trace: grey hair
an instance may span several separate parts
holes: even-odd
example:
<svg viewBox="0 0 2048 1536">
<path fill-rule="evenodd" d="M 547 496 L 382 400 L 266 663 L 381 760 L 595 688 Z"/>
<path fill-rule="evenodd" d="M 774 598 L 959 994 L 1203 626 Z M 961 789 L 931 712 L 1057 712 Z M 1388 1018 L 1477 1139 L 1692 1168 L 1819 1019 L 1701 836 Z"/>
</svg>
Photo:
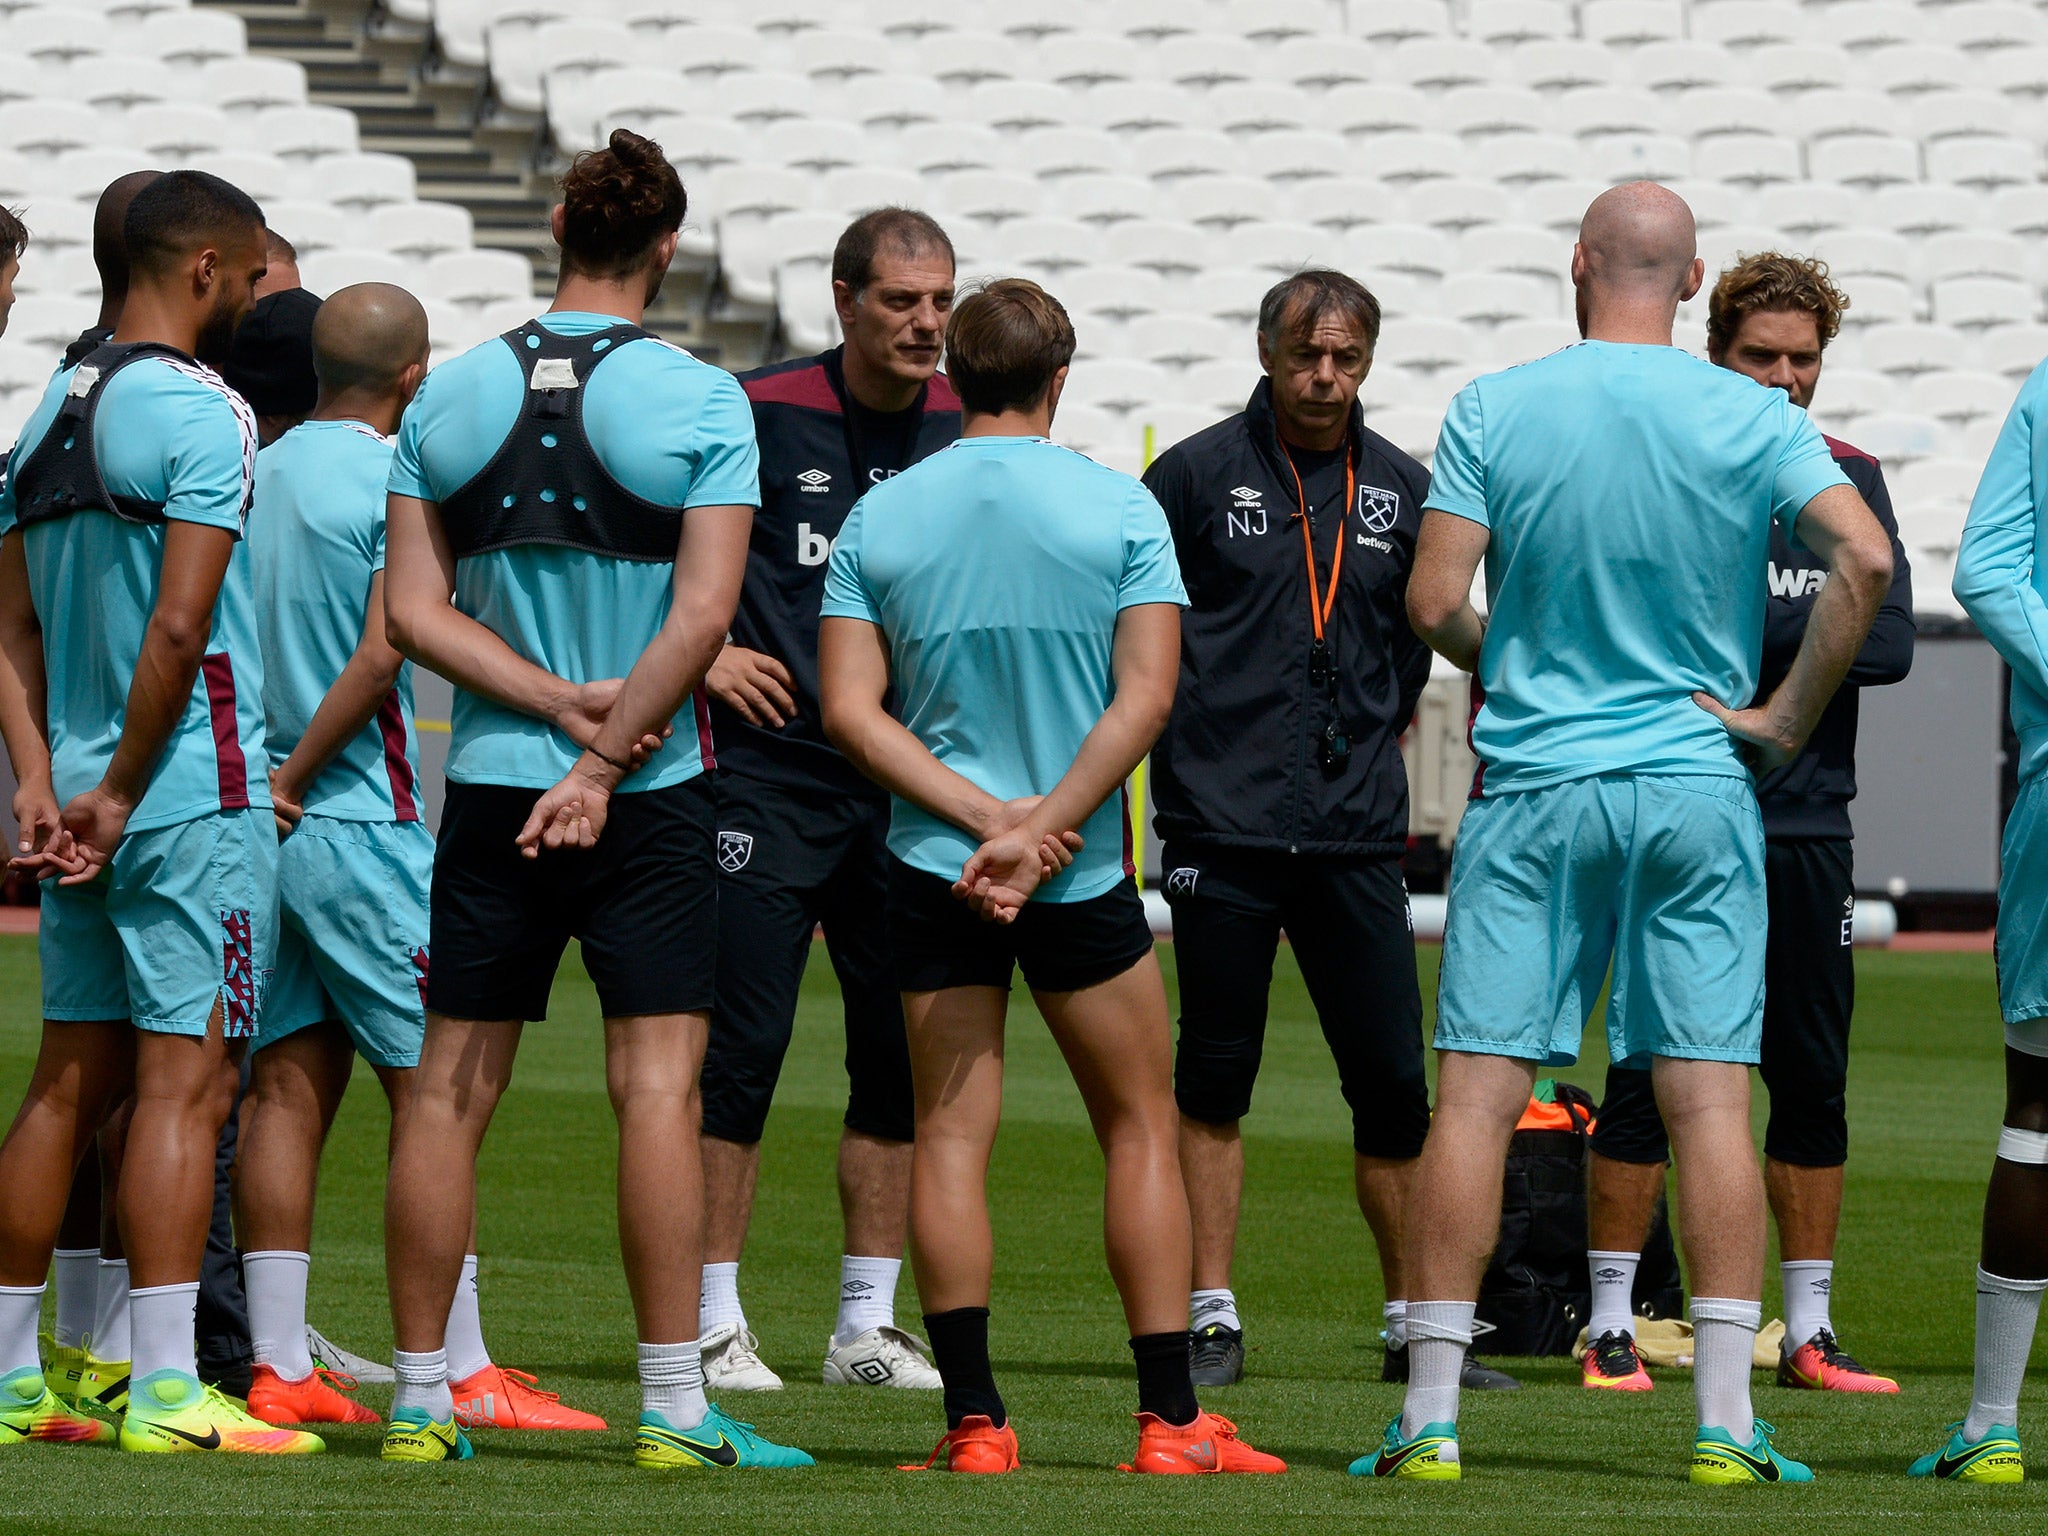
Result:
<svg viewBox="0 0 2048 1536">
<path fill-rule="evenodd" d="M 1369 349 L 1376 349 L 1383 314 L 1378 300 L 1365 285 L 1344 273 L 1325 268 L 1307 268 L 1288 276 L 1268 290 L 1260 305 L 1257 330 L 1269 343 L 1279 340 L 1284 327 L 1298 338 L 1307 336 L 1322 319 L 1334 312 L 1362 330 Z"/>
</svg>

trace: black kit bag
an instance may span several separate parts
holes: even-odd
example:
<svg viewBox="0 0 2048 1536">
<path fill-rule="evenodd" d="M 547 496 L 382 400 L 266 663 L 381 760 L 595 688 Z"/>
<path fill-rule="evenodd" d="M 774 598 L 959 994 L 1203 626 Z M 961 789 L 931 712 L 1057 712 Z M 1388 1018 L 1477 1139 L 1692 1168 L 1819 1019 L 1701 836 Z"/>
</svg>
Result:
<svg viewBox="0 0 2048 1536">
<path fill-rule="evenodd" d="M 1596 1106 L 1590 1094 L 1576 1085 L 1544 1079 L 1512 1138 L 1505 1168 L 1500 1236 L 1480 1290 L 1476 1320 L 1491 1327 L 1484 1340 L 1488 1354 L 1539 1356 L 1570 1354 L 1590 1313 L 1591 1299 L 1587 1260 L 1587 1159 Z M 1659 1196 L 1636 1278 L 1632 1307 L 1644 1317 L 1678 1317 L 1684 1309 L 1682 1280 L 1663 1197 Z"/>
</svg>

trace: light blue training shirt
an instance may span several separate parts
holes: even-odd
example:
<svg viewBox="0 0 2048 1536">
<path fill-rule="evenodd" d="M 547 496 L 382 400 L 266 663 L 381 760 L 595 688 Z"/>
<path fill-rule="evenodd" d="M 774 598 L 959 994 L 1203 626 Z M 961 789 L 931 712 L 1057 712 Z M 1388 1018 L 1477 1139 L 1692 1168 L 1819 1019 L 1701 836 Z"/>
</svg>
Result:
<svg viewBox="0 0 2048 1536">
<path fill-rule="evenodd" d="M 281 766 L 298 745 L 314 715 L 359 645 L 372 577 L 384 568 L 386 491 L 394 443 L 360 421 L 307 420 L 258 453 L 254 505 L 248 537 L 264 663 L 264 707 L 271 764 Z M 381 822 L 420 820 L 412 663 L 406 662 L 375 716 L 333 757 L 304 793 L 304 811 L 341 820 Z"/>
<path fill-rule="evenodd" d="M 666 508 L 759 504 L 758 459 L 751 407 L 735 377 L 655 338 L 642 338 L 619 346 L 590 373 L 583 400 L 585 429 L 599 462 L 623 488 Z M 497 634 L 522 657 L 573 684 L 625 677 L 665 621 L 672 598 L 673 566 L 606 556 L 555 545 L 524 544 L 457 561 L 456 607 Z M 434 369 L 404 415 L 389 482 L 390 492 L 438 503 L 462 488 L 490 462 L 518 419 L 526 377 L 509 346 L 497 337 Z M 447 776 L 454 782 L 549 788 L 561 781 L 581 751 L 551 724 L 456 688 Z M 624 779 L 618 792 L 645 791 L 680 783 L 703 773 L 712 759 L 708 729 L 700 712 L 676 719 L 674 736 L 646 767 Z M 566 311 L 541 315 L 539 323 L 559 336 L 586 335 L 626 323 L 617 317 Z"/>
<path fill-rule="evenodd" d="M 1967 515 L 1953 581 L 1954 596 L 2012 670 L 2009 712 L 2020 743 L 2019 777 L 2026 780 L 2048 766 L 2048 600 L 2048 525 L 2040 516 L 2048 498 L 2048 364 L 2043 364 L 2024 382 L 1994 444 Z"/>
<path fill-rule="evenodd" d="M 1822 490 L 1847 483 L 1817 427 L 1784 393 L 1670 347 L 1594 341 L 1471 382 L 1455 397 L 1443 425 L 1425 506 L 1480 523 L 1491 531 L 1484 569 L 1490 617 L 1478 668 L 1486 696 L 1472 731 L 1485 795 L 1527 790 L 1606 773 L 1745 776 L 1747 771 L 1723 725 L 1692 701 L 1695 689 L 1737 708 L 1754 698 L 1761 654 L 1771 522 L 1775 516 L 1791 532 L 1800 510 Z"/>
<path fill-rule="evenodd" d="M 1142 603 L 1187 604 L 1168 525 L 1160 505 L 1139 482 L 1041 438 L 964 438 L 867 492 L 848 515 L 829 564 L 822 616 L 862 619 L 880 626 L 887 643 L 900 720 L 943 764 L 1002 801 L 1051 792 L 1113 697 L 1112 641 L 1119 612 Z M 1113 889 L 1125 877 L 1127 824 L 1120 796 L 1113 796 L 1080 827 L 1086 845 L 1068 869 L 1036 891 L 1035 899 L 1064 903 L 1089 899 Z M 887 840 L 892 853 L 915 869 L 954 880 L 979 844 L 977 838 L 897 797 Z"/>
<path fill-rule="evenodd" d="M 165 519 L 228 530 L 237 540 L 216 602 L 204 657 L 190 695 L 126 829 L 135 833 L 229 810 L 270 807 L 262 705 L 263 675 L 244 533 L 256 450 L 255 422 L 246 404 L 210 369 L 188 360 L 151 356 L 131 363 L 105 384 L 95 417 L 94 446 L 102 476 L 112 494 L 163 503 Z M 32 599 L 43 633 L 54 789 L 60 804 L 100 783 L 118 744 L 136 664 L 158 594 L 167 524 L 133 524 L 107 511 L 81 511 L 22 529 Z M 18 474 L 55 417 L 77 370 L 63 367 L 53 377 L 10 457 L 6 485 L 0 492 L 0 534 L 16 529 Z"/>
</svg>

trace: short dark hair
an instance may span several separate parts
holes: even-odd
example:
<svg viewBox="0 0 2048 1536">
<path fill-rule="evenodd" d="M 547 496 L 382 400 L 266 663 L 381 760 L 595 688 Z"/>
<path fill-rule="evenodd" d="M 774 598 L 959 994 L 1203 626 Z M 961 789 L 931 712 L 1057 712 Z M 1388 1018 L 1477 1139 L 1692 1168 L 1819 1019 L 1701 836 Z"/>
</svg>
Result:
<svg viewBox="0 0 2048 1536">
<path fill-rule="evenodd" d="M 266 229 L 266 248 L 268 257 L 273 264 L 282 262 L 296 265 L 298 258 L 297 249 L 290 240 L 274 229 Z"/>
<path fill-rule="evenodd" d="M 187 169 L 168 172 L 137 192 L 130 203 L 123 224 L 123 241 L 131 271 L 161 271 L 177 259 L 207 244 L 265 224 L 262 210 L 253 198 L 224 179 L 202 171 Z"/>
<path fill-rule="evenodd" d="M 954 248 L 949 236 L 936 220 L 922 211 L 891 205 L 862 214 L 845 229 L 835 247 L 831 268 L 832 282 L 844 282 L 857 295 L 873 280 L 875 260 L 885 245 L 903 256 L 942 250 L 950 266 L 957 264 Z"/>
<path fill-rule="evenodd" d="M 611 131 L 606 147 L 577 154 L 562 179 L 564 222 L 562 245 L 564 267 L 588 276 L 607 279 L 621 276 L 641 267 L 660 238 L 679 229 L 687 211 L 687 195 L 679 176 L 656 141 L 622 128 Z"/>
<path fill-rule="evenodd" d="M 1720 275 L 1710 295 L 1708 310 L 1708 340 L 1714 351 L 1724 351 L 1749 315 L 1770 312 L 1809 313 L 1815 320 L 1819 344 L 1823 350 L 1837 335 L 1850 300 L 1832 281 L 1825 261 L 1773 251 L 1744 256 Z"/>
<path fill-rule="evenodd" d="M 18 260 L 24 253 L 30 236 L 17 210 L 0 206 L 0 260 L 13 259 Z"/>
<path fill-rule="evenodd" d="M 947 374 L 967 413 L 998 414 L 1008 409 L 1032 409 L 1044 398 L 1055 374 L 1070 363 L 1076 347 L 1075 331 L 1063 306 L 1035 282 L 1020 278 L 996 279 L 972 291 L 952 308 L 946 331 Z"/>
<path fill-rule="evenodd" d="M 1288 276 L 1268 290 L 1261 303 L 1258 320 L 1258 333 L 1269 341 L 1278 340 L 1284 328 L 1296 339 L 1305 339 L 1328 314 L 1336 313 L 1363 331 L 1369 350 L 1376 349 L 1383 314 L 1379 301 L 1364 284 L 1339 271 L 1325 268 L 1307 268 Z"/>
</svg>

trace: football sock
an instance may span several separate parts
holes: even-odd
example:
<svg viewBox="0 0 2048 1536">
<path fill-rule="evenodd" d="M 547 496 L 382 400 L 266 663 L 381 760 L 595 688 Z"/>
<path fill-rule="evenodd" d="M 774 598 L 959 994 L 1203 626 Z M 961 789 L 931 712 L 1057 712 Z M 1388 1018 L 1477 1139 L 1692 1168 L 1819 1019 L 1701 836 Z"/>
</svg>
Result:
<svg viewBox="0 0 2048 1536">
<path fill-rule="evenodd" d="M 1413 1438 L 1427 1423 L 1457 1422 L 1459 1387 L 1465 1355 L 1473 1336 L 1474 1302 L 1438 1301 L 1409 1301 L 1406 1314 L 1410 1372 L 1402 1417 L 1402 1435 Z"/>
<path fill-rule="evenodd" d="M 1829 1307 L 1833 1264 L 1832 1260 L 1781 1261 L 1781 1274 L 1786 1320 L 1785 1342 L 1788 1350 L 1795 1350 L 1810 1341 L 1823 1329 L 1832 1330 Z"/>
<path fill-rule="evenodd" d="M 102 1257 L 99 1263 L 96 1314 L 92 1329 L 92 1352 L 99 1359 L 117 1362 L 131 1357 L 130 1288 L 128 1262 L 124 1259 L 109 1259 Z"/>
<path fill-rule="evenodd" d="M 1592 1301 L 1587 1333 L 1589 1345 L 1611 1330 L 1633 1335 L 1633 1288 L 1641 1253 L 1589 1250 L 1587 1254 L 1591 1284 Z"/>
<path fill-rule="evenodd" d="M 982 1307 L 968 1307 L 924 1316 L 923 1321 L 944 1386 L 944 1403 L 949 1430 L 957 1429 L 965 1417 L 985 1414 L 997 1429 L 1008 1423 L 1006 1411 L 992 1374 L 988 1350 L 989 1309 Z"/>
<path fill-rule="evenodd" d="M 448 1379 L 451 1383 L 464 1381 L 492 1363 L 481 1328 L 477 1255 L 465 1255 L 445 1331 Z"/>
<path fill-rule="evenodd" d="M 24 1368 L 40 1370 L 37 1334 L 45 1285 L 39 1284 L 32 1287 L 0 1287 L 0 1377 Z"/>
<path fill-rule="evenodd" d="M 55 1294 L 54 1342 L 59 1346 L 77 1347 L 83 1344 L 92 1327 L 97 1306 L 99 1250 L 95 1249 L 56 1249 L 53 1255 Z"/>
<path fill-rule="evenodd" d="M 1755 1336 L 1761 1321 L 1761 1302 L 1751 1300 L 1695 1297 L 1690 1307 L 1694 1328 L 1695 1386 L 1699 1425 L 1724 1429 L 1738 1445 L 1749 1445 L 1755 1434 L 1750 1388 Z"/>
<path fill-rule="evenodd" d="M 1980 1440 L 1994 1424 L 2017 1428 L 2020 1389 L 2030 1353 L 2044 1290 L 2048 1288 L 2048 1279 L 2017 1280 L 1993 1275 L 1979 1266 L 1976 1277 L 1977 1294 L 1975 1360 L 1972 1395 L 1963 1430 L 1965 1440 Z"/>
<path fill-rule="evenodd" d="M 283 1250 L 244 1253 L 243 1274 L 255 1363 L 268 1365 L 282 1378 L 289 1381 L 303 1381 L 314 1369 L 307 1338 L 306 1303 L 310 1259 L 307 1253 Z"/>
<path fill-rule="evenodd" d="M 1180 1427 L 1193 1422 L 1200 1410 L 1190 1376 L 1189 1336 L 1185 1330 L 1131 1337 L 1129 1344 L 1134 1357 L 1138 1379 L 1139 1413 L 1151 1413 L 1166 1423 Z"/>
<path fill-rule="evenodd" d="M 195 1318 L 200 1284 L 196 1281 L 130 1290 L 129 1310 L 132 1341 L 130 1378 L 138 1382 L 164 1369 L 196 1378 Z"/>
<path fill-rule="evenodd" d="M 1197 1331 L 1213 1325 L 1221 1325 L 1240 1332 L 1243 1328 L 1233 1291 L 1228 1288 L 1193 1290 L 1190 1297 L 1191 1331 Z"/>
<path fill-rule="evenodd" d="M 642 1412 L 659 1414 L 671 1428 L 684 1432 L 700 1426 L 708 1415 L 700 1342 L 692 1340 L 679 1343 L 638 1345 L 638 1370 L 642 1396 Z"/>
<path fill-rule="evenodd" d="M 746 1323 L 737 1288 L 738 1261 L 725 1263 L 705 1264 L 702 1268 L 700 1299 L 700 1337 L 707 1336 L 716 1329 L 730 1325 L 745 1331 Z"/>
<path fill-rule="evenodd" d="M 454 1405 L 447 1375 L 447 1354 L 444 1348 L 426 1352 L 412 1353 L 394 1350 L 393 1365 L 397 1380 L 393 1402 L 393 1416 L 406 1409 L 421 1411 L 432 1422 L 445 1423 L 453 1419 Z"/>
<path fill-rule="evenodd" d="M 1406 1323 L 1407 1304 L 1403 1299 L 1383 1302 L 1383 1321 L 1386 1349 L 1399 1350 L 1405 1348 L 1407 1342 Z"/>
<path fill-rule="evenodd" d="M 895 1292 L 902 1264 L 901 1258 L 843 1255 L 838 1315 L 832 1339 L 834 1347 L 847 1344 L 871 1329 L 893 1325 Z"/>
</svg>

